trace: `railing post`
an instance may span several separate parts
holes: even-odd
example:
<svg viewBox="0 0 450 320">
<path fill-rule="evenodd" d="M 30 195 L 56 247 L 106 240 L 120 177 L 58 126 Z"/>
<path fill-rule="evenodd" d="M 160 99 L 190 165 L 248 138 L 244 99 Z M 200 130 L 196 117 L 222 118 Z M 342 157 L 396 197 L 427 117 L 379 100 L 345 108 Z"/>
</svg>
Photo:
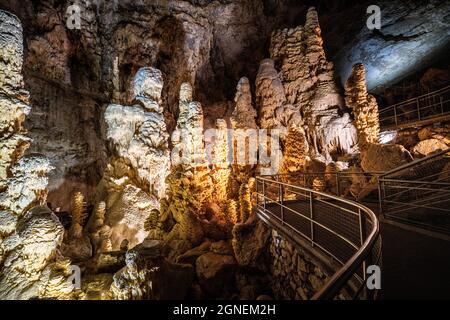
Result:
<svg viewBox="0 0 450 320">
<path fill-rule="evenodd" d="M 419 99 L 415 100 L 417 101 L 417 106 L 418 116 L 418 120 L 421 120 L 420 111 L 420 104 Z"/>
<path fill-rule="evenodd" d="M 383 183 L 380 179 L 379 177 L 378 179 L 378 184 L 379 200 L 379 213 L 381 214 L 383 213 L 382 196 L 382 189 L 381 184 Z"/>
<path fill-rule="evenodd" d="M 282 225 L 284 225 L 284 201 L 283 190 L 283 186 L 280 182 L 279 186 L 279 190 L 280 196 L 279 194 L 280 200 L 280 204 L 281 204 L 280 208 L 281 216 Z"/>
<path fill-rule="evenodd" d="M 256 206 L 258 209 L 259 205 L 259 200 L 258 185 L 258 178 L 256 178 L 255 193 L 256 191 Z"/>
<path fill-rule="evenodd" d="M 444 114 L 443 101 L 443 97 L 441 94 L 440 99 L 441 112 L 442 116 Z"/>
<path fill-rule="evenodd" d="M 266 199 L 265 186 L 265 182 L 266 181 L 262 180 L 262 186 L 263 202 L 263 206 L 265 212 L 266 209 Z"/>
<path fill-rule="evenodd" d="M 397 111 L 396 105 L 395 104 L 393 108 L 394 110 L 394 116 L 395 124 L 396 128 L 398 126 Z"/>
<path fill-rule="evenodd" d="M 339 178 L 339 174 L 340 173 L 336 172 L 336 180 L 337 192 L 337 196 L 340 196 L 341 192 L 340 194 L 340 185 Z"/>
<path fill-rule="evenodd" d="M 309 191 L 310 201 L 310 220 L 311 218 L 310 229 L 311 229 L 310 232 L 311 244 L 314 248 L 314 211 L 313 196 L 312 191 Z"/>
</svg>

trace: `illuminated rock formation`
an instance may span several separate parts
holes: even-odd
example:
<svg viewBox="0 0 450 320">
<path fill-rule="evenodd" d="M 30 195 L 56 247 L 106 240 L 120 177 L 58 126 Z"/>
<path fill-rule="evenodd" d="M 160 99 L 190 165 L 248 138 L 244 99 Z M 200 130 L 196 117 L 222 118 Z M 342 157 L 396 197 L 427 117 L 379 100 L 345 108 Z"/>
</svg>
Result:
<svg viewBox="0 0 450 320">
<path fill-rule="evenodd" d="M 0 105 L 2 109 L 0 117 L 0 147 L 1 151 L 0 170 L 0 240 L 0 263 L 2 267 L 0 278 L 0 299 L 58 298 L 62 299 L 75 297 L 72 284 L 67 280 L 71 273 L 68 260 L 58 259 L 57 251 L 62 241 L 64 229 L 58 219 L 48 208 L 39 206 L 45 204 L 47 193 L 48 173 L 52 168 L 47 159 L 36 155 L 22 157 L 30 142 L 24 135 L 23 123 L 31 108 L 26 103 L 28 94 L 24 91 L 21 72 L 23 55 L 21 24 L 15 16 L 0 10 Z"/>
<path fill-rule="evenodd" d="M 245 77 L 240 79 L 236 89 L 236 94 L 234 100 L 235 104 L 235 108 L 233 112 L 232 116 L 230 120 L 232 124 L 233 129 L 257 129 L 256 121 L 257 113 L 253 105 L 252 100 L 251 89 L 250 84 L 248 78 Z"/>
<path fill-rule="evenodd" d="M 47 208 L 38 206 L 33 209 L 20 221 L 20 225 L 14 234 L 4 239 L 1 245 L 5 253 L 0 281 L 0 299 L 58 298 L 74 298 L 73 285 L 68 279 L 71 274 L 68 262 L 55 259 L 58 247 L 62 242 L 64 229 L 54 214 Z"/>
<path fill-rule="evenodd" d="M 308 154 L 308 144 L 306 140 L 303 128 L 293 125 L 291 125 L 288 130 L 288 133 L 285 140 L 285 148 L 284 148 L 282 165 L 280 169 L 280 174 L 289 174 L 293 173 L 304 172 L 307 160 Z"/>
<path fill-rule="evenodd" d="M 105 119 L 107 126 L 107 137 L 111 143 L 116 155 L 111 160 L 98 187 L 97 194 L 98 201 L 103 201 L 106 205 L 106 213 L 104 222 L 110 229 L 103 232 L 103 236 L 100 245 L 109 239 L 113 250 L 119 250 L 122 242 L 126 239 L 132 247 L 142 242 L 148 234 L 144 229 L 144 224 L 149 212 L 153 209 L 159 209 L 159 201 L 165 194 L 166 184 L 165 180 L 170 168 L 170 161 L 168 143 L 168 137 L 162 107 L 160 106 L 161 92 L 163 84 L 161 72 L 154 68 L 145 67 L 139 70 L 133 80 L 133 96 L 134 106 L 109 105 L 105 113 Z"/>
<path fill-rule="evenodd" d="M 153 68 L 141 68 L 137 73 L 134 80 L 134 101 L 139 105 L 131 106 L 109 105 L 105 113 L 105 120 L 107 124 L 107 138 L 111 141 L 118 156 L 127 159 L 135 171 L 138 178 L 143 181 L 142 187 L 159 198 L 163 197 L 165 188 L 164 177 L 160 172 L 168 172 L 170 165 L 168 146 L 168 136 L 165 124 L 162 107 L 159 105 L 163 83 L 161 72 Z"/>
<path fill-rule="evenodd" d="M 411 154 L 401 145 L 392 145 L 370 144 L 366 149 L 361 152 L 361 165 L 362 169 L 366 172 L 370 172 L 377 173 L 386 172 L 395 168 L 413 161 Z"/>
<path fill-rule="evenodd" d="M 73 261 L 84 261 L 88 259 L 92 256 L 92 249 L 91 242 L 87 233 L 83 231 L 86 218 L 87 218 L 86 205 L 83 194 L 80 192 L 76 192 L 73 197 L 72 204 L 72 220 L 70 228 L 66 234 L 65 232 L 63 243 L 61 247 L 61 251 L 64 256 L 69 258 Z"/>
<path fill-rule="evenodd" d="M 114 299 L 123 300 L 135 300 L 154 299 L 159 300 L 178 299 L 182 299 L 186 298 L 187 293 L 191 286 L 194 275 L 193 268 L 188 265 L 183 265 L 170 263 L 163 257 L 161 245 L 160 241 L 151 240 L 142 243 L 126 253 L 126 266 L 120 270 L 114 275 L 110 290 Z"/>
<path fill-rule="evenodd" d="M 225 120 L 219 119 L 216 126 L 215 135 L 213 161 L 213 169 L 211 173 L 213 181 L 215 188 L 215 195 L 214 197 L 216 201 L 223 209 L 227 203 L 229 183 L 231 173 L 229 157 L 229 151 L 227 124 Z"/>
<path fill-rule="evenodd" d="M 286 96 L 284 90 L 283 84 L 274 65 L 274 61 L 270 59 L 264 59 L 260 64 L 256 80 L 256 101 L 259 112 L 259 119 L 260 127 L 265 129 L 278 128 L 284 125 L 285 127 L 293 115 L 296 120 L 300 120 L 299 114 L 295 113 L 295 109 L 290 105 L 286 106 Z"/>
<path fill-rule="evenodd" d="M 270 54 L 272 60 L 264 60 L 261 64 L 256 82 L 257 101 L 261 116 L 261 128 L 287 127 L 291 124 L 304 126 L 309 147 L 310 154 L 315 157 L 325 156 L 325 161 L 330 161 L 333 154 L 355 154 L 356 132 L 348 114 L 341 115 L 344 106 L 344 102 L 338 91 L 334 79 L 333 64 L 326 59 L 317 14 L 314 8 L 309 8 L 305 25 L 292 29 L 286 29 L 273 32 L 271 41 Z M 280 76 L 273 65 L 280 65 Z"/>
<path fill-rule="evenodd" d="M 358 143 L 361 150 L 364 146 L 370 143 L 378 143 L 380 130 L 379 123 L 379 115 L 377 102 L 374 96 L 368 94 L 365 79 L 365 69 L 363 64 L 355 64 L 352 69 L 352 73 L 346 83 L 345 87 L 346 105 L 353 110 L 355 125 L 358 131 Z"/>
</svg>

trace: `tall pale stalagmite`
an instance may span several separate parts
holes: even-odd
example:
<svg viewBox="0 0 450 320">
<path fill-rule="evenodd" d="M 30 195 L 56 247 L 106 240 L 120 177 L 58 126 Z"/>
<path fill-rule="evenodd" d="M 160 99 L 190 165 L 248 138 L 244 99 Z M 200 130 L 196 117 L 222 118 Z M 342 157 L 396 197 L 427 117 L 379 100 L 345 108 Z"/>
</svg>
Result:
<svg viewBox="0 0 450 320">
<path fill-rule="evenodd" d="M 305 25 L 290 29 L 277 30 L 273 32 L 271 39 L 270 54 L 271 60 L 262 60 L 256 82 L 257 103 L 260 113 L 262 128 L 283 127 L 287 128 L 292 124 L 303 126 L 308 144 L 310 155 L 314 157 L 324 157 L 327 162 L 331 161 L 331 155 L 336 152 L 351 154 L 356 153 L 356 130 L 353 125 L 348 114 L 343 113 L 344 100 L 339 93 L 334 78 L 333 63 L 326 60 L 317 12 L 314 8 L 309 8 L 307 15 Z M 280 70 L 276 70 L 276 65 L 280 65 Z"/>
<path fill-rule="evenodd" d="M 47 193 L 46 189 L 48 181 L 47 173 L 52 169 L 47 159 L 37 155 L 23 156 L 31 141 L 26 135 L 22 125 L 31 108 L 27 103 L 28 94 L 23 88 L 22 74 L 23 50 L 22 27 L 18 18 L 7 12 L 0 10 L 0 153 L 0 264 L 2 268 L 0 275 L 0 299 L 62 298 L 72 298 L 73 287 L 67 278 L 70 274 L 68 260 L 58 261 L 56 253 L 63 237 L 64 228 L 53 213 L 47 208 L 38 204 L 45 204 Z"/>
<path fill-rule="evenodd" d="M 363 64 L 358 63 L 353 66 L 351 74 L 345 85 L 346 104 L 353 110 L 355 125 L 358 131 L 358 144 L 361 149 L 365 147 L 368 144 L 378 143 L 380 130 L 379 123 L 379 116 L 378 105 L 374 96 L 370 95 L 367 91 L 365 76 L 365 69 Z"/>
</svg>

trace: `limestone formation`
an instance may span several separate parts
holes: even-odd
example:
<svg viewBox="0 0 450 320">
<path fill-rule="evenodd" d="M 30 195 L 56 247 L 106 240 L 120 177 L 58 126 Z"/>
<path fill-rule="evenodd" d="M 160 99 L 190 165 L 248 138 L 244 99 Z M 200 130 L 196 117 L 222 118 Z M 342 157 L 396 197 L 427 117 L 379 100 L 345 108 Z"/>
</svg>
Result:
<svg viewBox="0 0 450 320">
<path fill-rule="evenodd" d="M 83 194 L 80 192 L 76 192 L 73 197 L 72 210 L 72 223 L 70 231 L 69 231 L 71 235 L 75 238 L 77 238 L 81 237 L 81 232 L 83 228 L 84 223 L 87 216 L 85 205 L 86 207 L 86 205 Z"/>
<path fill-rule="evenodd" d="M 165 176 L 159 173 L 168 172 L 170 165 L 168 143 L 168 136 L 162 110 L 159 104 L 163 84 L 161 72 L 154 68 L 142 68 L 137 73 L 134 80 L 134 88 L 135 102 L 139 104 L 131 107 L 116 105 L 109 105 L 105 113 L 105 120 L 107 124 L 107 138 L 111 141 L 118 156 L 127 159 L 135 171 L 137 176 L 142 182 L 142 188 L 149 191 L 157 198 L 163 198 L 165 190 Z"/>
<path fill-rule="evenodd" d="M 285 142 L 285 146 L 283 154 L 283 159 L 280 171 L 281 174 L 288 174 L 295 173 L 304 172 L 306 164 L 308 153 L 308 145 L 305 136 L 303 128 L 293 125 L 291 125 L 288 130 Z"/>
<path fill-rule="evenodd" d="M 334 80 L 333 63 L 326 61 L 317 14 L 314 8 L 309 8 L 305 25 L 292 29 L 276 30 L 272 35 L 270 52 L 272 60 L 265 60 L 261 63 L 256 83 L 257 103 L 260 111 L 262 128 L 287 127 L 291 124 L 304 127 L 311 155 L 317 157 L 323 155 L 326 161 L 330 161 L 333 153 L 355 154 L 356 132 L 348 114 L 341 115 L 344 105 L 343 100 L 339 93 Z M 274 66 L 280 64 L 280 76 Z"/>
<path fill-rule="evenodd" d="M 432 153 L 446 150 L 450 147 L 441 140 L 435 139 L 427 139 L 421 141 L 414 147 L 412 151 L 415 155 L 422 156 L 426 156 L 432 154 Z"/>
<path fill-rule="evenodd" d="M 0 41 L 0 57 L 2 58 L 0 62 L 0 92 L 2 96 L 6 96 L 19 98 L 21 93 L 25 93 L 23 90 L 23 78 L 22 74 L 23 56 L 23 40 L 22 35 L 23 31 L 22 26 L 18 18 L 14 15 L 0 9 L 0 30 L 1 34 Z M 5 114 L 6 117 L 9 114 Z"/>
<path fill-rule="evenodd" d="M 59 298 L 71 298 L 74 287 L 68 280 L 68 276 L 72 273 L 68 270 L 68 264 L 55 259 L 58 247 L 62 243 L 64 228 L 53 213 L 47 207 L 35 207 L 22 218 L 15 233 L 4 239 L 1 245 L 5 254 L 0 281 L 0 299 Z"/>
<path fill-rule="evenodd" d="M 179 157 L 172 159 L 174 166 L 181 164 L 185 167 L 204 167 L 206 163 L 206 159 L 205 148 L 203 138 L 203 122 L 204 120 L 202 107 L 200 103 L 192 101 L 192 86 L 188 83 L 183 83 L 180 88 L 179 113 L 176 130 L 172 136 L 172 142 L 175 150 L 172 154 Z"/>
<path fill-rule="evenodd" d="M 231 171 L 230 167 L 229 154 L 230 150 L 228 140 L 228 134 L 226 121 L 222 119 L 218 119 L 217 122 L 215 134 L 214 148 L 212 177 L 213 183 L 215 187 L 215 198 L 216 202 L 223 208 L 225 207 L 228 196 L 228 186 L 230 181 Z"/>
<path fill-rule="evenodd" d="M 239 82 L 236 89 L 236 94 L 234 100 L 235 104 L 235 108 L 233 112 L 232 116 L 230 120 L 232 124 L 233 129 L 257 129 L 256 121 L 257 113 L 253 106 L 252 99 L 251 89 L 249 79 L 245 77 L 242 77 Z"/>
<path fill-rule="evenodd" d="M 159 300 L 178 299 L 182 299 L 186 298 L 187 293 L 191 286 L 194 274 L 192 266 L 170 263 L 162 256 L 161 243 L 154 240 L 148 240 L 126 253 L 126 266 L 120 270 L 114 275 L 110 290 L 114 299 L 123 300 L 135 300 L 154 299 Z"/>
<path fill-rule="evenodd" d="M 168 143 L 168 137 L 162 107 L 160 106 L 163 83 L 161 72 L 155 68 L 145 67 L 137 71 L 133 81 L 133 106 L 109 105 L 105 113 L 105 119 L 107 126 L 107 137 L 110 141 L 116 154 L 110 161 L 98 188 L 98 200 L 105 202 L 105 218 L 101 219 L 110 230 L 102 237 L 98 237 L 99 227 L 93 237 L 97 239 L 98 245 L 108 249 L 109 241 L 113 250 L 118 250 L 123 241 L 127 240 L 132 247 L 142 242 L 147 235 L 143 227 L 149 211 L 155 209 L 159 210 L 159 200 L 165 196 L 166 188 L 165 180 L 170 168 L 170 161 Z"/>
<path fill-rule="evenodd" d="M 239 194 L 239 204 L 240 220 L 238 220 L 242 223 L 246 223 L 247 221 L 250 217 L 252 213 L 252 208 L 253 208 L 251 200 L 251 191 L 249 186 L 247 183 L 243 183 L 240 187 Z"/>
<path fill-rule="evenodd" d="M 399 145 L 392 145 L 370 144 L 366 149 L 362 151 L 361 156 L 361 167 L 365 172 L 380 173 L 386 172 L 391 170 L 395 168 L 408 163 L 412 161 L 413 159 L 411 155 L 403 146 Z"/>
<path fill-rule="evenodd" d="M 260 260 L 266 249 L 270 235 L 270 231 L 261 221 L 254 220 L 247 223 L 243 223 L 237 224 L 233 229 L 233 238 L 232 243 L 234 254 L 239 265 L 244 266 L 263 267 L 259 264 Z"/>
<path fill-rule="evenodd" d="M 353 110 L 355 125 L 358 131 L 358 142 L 360 149 L 364 148 L 368 143 L 378 143 L 380 131 L 379 122 L 378 104 L 374 96 L 368 94 L 366 85 L 365 74 L 365 69 L 363 64 L 355 64 L 352 69 L 352 73 L 346 83 L 345 87 L 346 105 Z"/>
<path fill-rule="evenodd" d="M 48 181 L 47 174 L 52 168 L 47 160 L 36 155 L 22 157 L 31 141 L 26 135 L 23 124 L 31 109 L 28 103 L 28 93 L 23 89 L 22 68 L 23 56 L 22 27 L 17 17 L 0 9 L 0 42 L 1 46 L 0 53 L 0 105 L 1 109 L 0 120 L 0 149 L 1 153 L 0 164 L 0 209 L 6 225 L 1 227 L 3 233 L 8 234 L 14 230 L 15 221 L 23 215 L 26 210 L 30 209 L 33 205 L 45 203 L 47 192 L 46 188 Z"/>
</svg>

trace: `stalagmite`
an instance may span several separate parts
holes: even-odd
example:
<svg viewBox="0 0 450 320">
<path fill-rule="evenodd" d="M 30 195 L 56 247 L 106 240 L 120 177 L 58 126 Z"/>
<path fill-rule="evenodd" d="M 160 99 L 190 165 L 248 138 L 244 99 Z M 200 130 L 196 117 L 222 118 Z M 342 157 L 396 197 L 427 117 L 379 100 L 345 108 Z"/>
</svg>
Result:
<svg viewBox="0 0 450 320">
<path fill-rule="evenodd" d="M 136 74 L 132 83 L 133 106 L 109 105 L 105 113 L 105 119 L 107 126 L 107 136 L 115 153 L 107 167 L 98 187 L 98 201 L 105 201 L 106 207 L 105 224 L 111 228 L 110 238 L 113 250 L 118 250 L 124 239 L 128 240 L 131 247 L 141 243 L 147 235 L 144 229 L 144 224 L 149 211 L 153 209 L 159 209 L 159 200 L 166 195 L 166 184 L 165 180 L 170 170 L 170 157 L 168 143 L 168 135 L 161 105 L 161 93 L 163 85 L 162 73 L 157 69 L 150 67 L 142 67 Z"/>
<path fill-rule="evenodd" d="M 55 254 L 62 240 L 64 228 L 49 208 L 38 206 L 45 203 L 47 194 L 48 172 L 52 169 L 48 160 L 37 155 L 22 157 L 31 140 L 24 135 L 23 123 L 30 110 L 27 101 L 28 92 L 24 91 L 21 72 L 23 58 L 22 27 L 17 17 L 0 9 L 0 106 L 2 110 L 0 114 L 0 147 L 1 151 L 0 170 L 0 264 L 2 268 L 0 275 L 0 299 L 61 298 L 73 298 L 73 286 L 66 280 L 69 274 L 68 265 L 58 266 L 58 259 Z M 59 273 L 56 269 L 64 271 Z"/>
<path fill-rule="evenodd" d="M 283 154 L 283 158 L 282 165 L 280 169 L 280 174 L 286 174 L 304 172 L 307 159 L 308 151 L 308 146 L 303 129 L 292 124 L 289 128 L 287 136 L 285 142 L 285 148 Z"/>
<path fill-rule="evenodd" d="M 317 13 L 314 8 L 309 8 L 305 25 L 290 29 L 277 30 L 272 33 L 270 52 L 272 60 L 264 60 L 261 64 L 256 83 L 257 101 L 261 116 L 261 124 L 262 128 L 287 127 L 292 124 L 304 126 L 309 147 L 310 155 L 319 158 L 324 155 L 324 161 L 330 162 L 333 153 L 355 154 L 356 131 L 348 115 L 341 115 L 344 106 L 344 102 L 338 91 L 334 78 L 333 64 L 327 61 L 323 48 L 323 43 Z M 273 65 L 281 65 L 280 77 Z"/>
<path fill-rule="evenodd" d="M 345 88 L 346 102 L 347 106 L 353 110 L 355 125 L 358 131 L 358 143 L 361 150 L 368 144 L 373 143 L 378 143 L 380 130 L 379 123 L 379 118 L 378 105 L 375 98 L 367 92 L 365 76 L 365 69 L 363 64 L 355 64 L 352 69 L 352 73 L 346 83 Z"/>
</svg>

